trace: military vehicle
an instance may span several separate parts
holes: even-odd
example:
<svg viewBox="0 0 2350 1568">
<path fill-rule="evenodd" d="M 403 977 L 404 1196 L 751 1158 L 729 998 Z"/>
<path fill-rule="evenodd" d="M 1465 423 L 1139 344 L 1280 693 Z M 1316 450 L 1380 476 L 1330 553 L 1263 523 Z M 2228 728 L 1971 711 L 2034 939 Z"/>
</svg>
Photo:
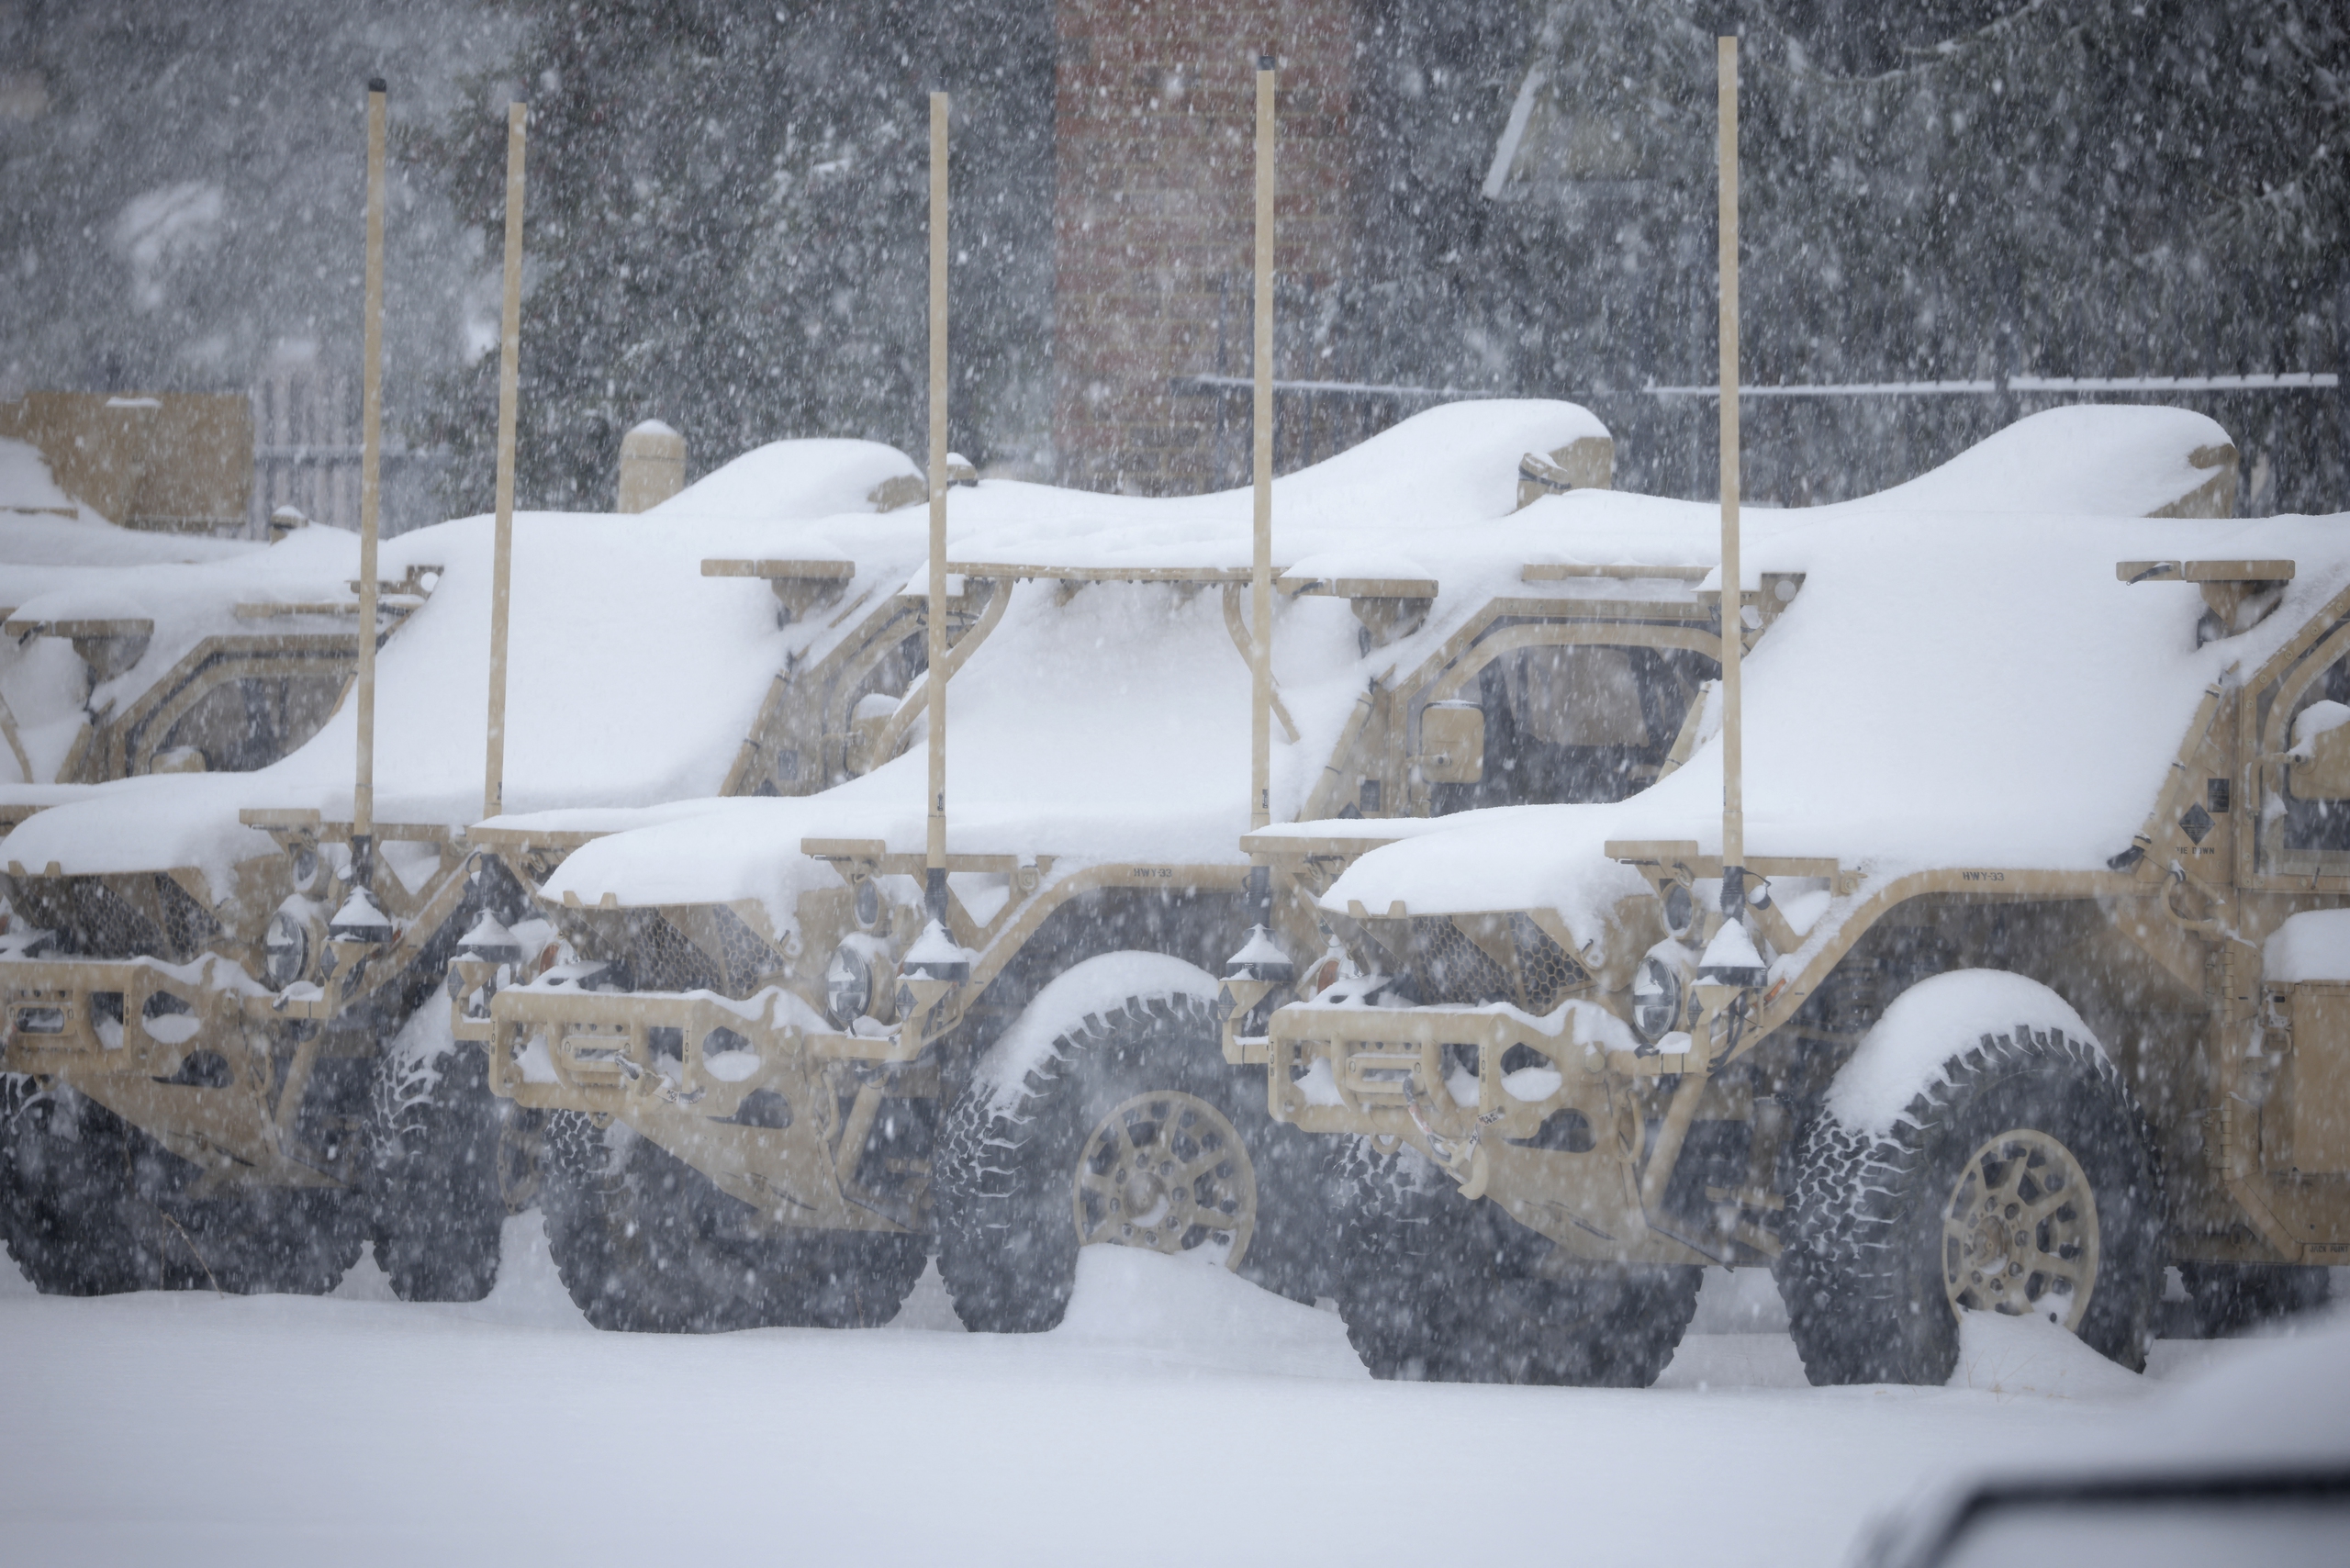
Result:
<svg viewBox="0 0 2350 1568">
<path fill-rule="evenodd" d="M 2166 1264 L 2220 1322 L 2323 1294 L 2326 1264 L 2350 1255 L 2350 564 L 2339 518 L 2223 521 L 2233 449 L 2207 420 L 2148 409 L 2071 409 L 2035 417 L 1976 451 L 2012 476 L 2069 465 L 2100 435 L 2136 427 L 2152 443 L 2040 513 L 1986 509 L 1983 464 L 1942 471 L 1897 510 L 1826 507 L 1800 529 L 1749 514 L 1740 595 L 1774 617 L 1744 663 L 1742 856 L 1725 867 L 1725 750 L 1719 703 L 1677 767 L 1621 801 L 1474 812 L 1437 823 L 1304 822 L 1251 834 L 1252 851 L 1313 884 L 1348 953 L 1337 982 L 1226 1029 L 1232 1058 L 1266 1066 L 1271 1114 L 1344 1150 L 1348 1263 L 1336 1291 L 1358 1350 L 1380 1375 L 1644 1385 L 1660 1372 L 1689 1321 L 1703 1265 L 1772 1267 L 1812 1381 L 1939 1383 L 1950 1375 L 1965 1312 L 2044 1317 L 2124 1365 L 2142 1366 Z M 1675 538 L 1607 497 L 1550 502 L 1560 554 L 1628 574 L 1718 560 L 1702 528 Z"/>
<path fill-rule="evenodd" d="M 0 821 L 19 820 L 38 806 L 73 797 L 73 787 L 155 772 L 250 770 L 277 760 L 317 731 L 350 678 L 358 651 L 346 586 L 357 572 L 357 540 L 334 530 L 299 527 L 274 544 L 138 532 L 84 516 L 48 479 L 38 453 L 25 443 L 0 440 Z M 402 582 L 384 601 L 393 621 L 411 608 L 427 585 Z"/>
<path fill-rule="evenodd" d="M 1321 1154 L 1287 1137 L 1218 1061 L 1218 1005 L 1261 1017 L 1281 990 L 1329 982 L 1345 960 L 1313 866 L 1286 856 L 1260 880 L 1237 846 L 1248 812 L 1247 496 L 1140 502 L 990 482 L 954 493 L 946 918 L 931 931 L 921 735 L 929 689 L 873 693 L 832 748 L 859 777 L 812 798 L 503 818 L 480 829 L 567 945 L 569 961 L 464 1002 L 459 1031 L 487 1039 L 493 1089 L 550 1116 L 547 1218 L 558 1266 L 590 1319 L 612 1327 L 706 1329 L 760 1323 L 885 1320 L 915 1282 L 931 1233 L 957 1315 L 975 1329 L 1041 1329 L 1059 1320 L 1084 1244 L 1133 1245 L 1211 1259 L 1299 1296 L 1324 1292 L 1329 1239 Z M 1605 430 L 1568 405 L 1447 405 L 1275 485 L 1279 599 L 1270 812 L 1279 820 L 1348 817 L 1367 832 L 1481 806 L 1620 798 L 1678 765 L 1696 738 L 1718 636 L 1702 561 L 1633 570 L 1562 554 L 1559 492 L 1603 489 Z M 2009 449 L 1977 452 L 1957 465 L 2009 510 L 2157 447 L 2178 465 L 2216 426 L 2124 418 L 2126 428 L 2087 433 L 2065 461 L 2016 470 Z M 1669 533 L 1705 510 L 1644 497 L 1605 503 Z M 1918 503 L 1908 486 L 1873 499 L 1886 514 Z M 1767 593 L 1753 610 L 1759 633 L 1785 603 Z M 764 568 L 819 581 L 814 560 Z M 569 856 L 542 878 L 530 856 Z M 2202 470 L 2165 501 L 2210 485 Z"/>
<path fill-rule="evenodd" d="M 130 779 L 77 791 L 17 823 L 0 846 L 13 922 L 1 941 L 0 1238 L 41 1289 L 83 1294 L 151 1285 L 315 1292 L 331 1288 L 370 1238 L 395 1289 L 409 1298 L 471 1299 L 495 1278 L 500 1223 L 530 1171 L 528 1130 L 486 1093 L 479 1053 L 455 1053 L 440 993 L 450 958 L 480 925 L 492 952 L 520 937 L 547 942 L 499 862 L 475 857 L 464 837 L 483 802 L 493 528 L 481 517 L 412 532 L 384 545 L 382 572 L 410 597 L 386 599 L 405 620 L 384 644 L 375 701 L 372 833 L 354 832 L 355 714 L 347 701 L 291 755 L 254 772 Z M 791 619 L 758 581 L 711 580 L 701 562 L 802 539 L 794 518 L 850 517 L 886 535 L 867 495 L 913 468 L 894 450 L 855 442 L 792 442 L 750 453 L 658 508 L 632 517 L 526 512 L 515 521 L 513 717 L 505 726 L 504 798 L 522 805 L 634 804 L 739 790 L 803 788 L 783 757 L 811 678 L 844 632 L 831 618 Z M 352 599 L 294 603 L 350 624 Z M 269 554 L 305 550 L 307 529 Z"/>
<path fill-rule="evenodd" d="M 943 923 L 927 935 L 924 755 L 929 691 L 909 641 L 887 686 L 876 669 L 820 759 L 856 777 L 812 797 L 499 819 L 475 834 L 528 884 L 576 960 L 470 1003 L 498 1092 L 550 1114 L 547 1216 L 557 1263 L 590 1318 L 614 1327 L 705 1328 L 768 1322 L 867 1323 L 890 1316 L 923 1266 L 936 1210 L 942 1264 L 966 1321 L 982 1327 L 1045 1327 L 1067 1300 L 1080 1236 L 1213 1255 L 1288 1290 L 1307 1289 L 1311 1174 L 1287 1169 L 1257 1100 L 1230 1084 L 1214 1050 L 1214 977 L 1256 918 L 1237 837 L 1249 823 L 1248 493 L 1147 501 L 991 480 L 952 491 L 947 658 L 953 709 Z M 1673 613 L 1619 669 L 1628 709 L 1606 734 L 1519 744 L 1460 699 L 1584 637 L 1608 614 L 1604 581 L 1516 581 L 1515 510 L 1549 486 L 1606 483 L 1610 444 L 1599 421 L 1572 405 L 1498 402 L 1436 409 L 1275 486 L 1283 539 L 1272 786 L 1281 812 L 1429 812 L 1474 797 L 1530 801 L 1612 790 L 1660 765 L 1707 668 L 1674 644 Z M 872 571 L 862 542 L 853 560 L 773 561 L 758 567 L 800 588 Z M 899 635 L 924 634 L 926 599 L 907 593 Z M 552 848 L 569 857 L 543 878 L 528 857 Z M 971 1180 L 942 1187 L 940 1161 Z M 895 561 L 897 587 L 924 562 Z M 1148 1150 L 1148 1172 L 1116 1151 Z M 1013 1135 L 1018 1156 L 985 1153 Z"/>
</svg>

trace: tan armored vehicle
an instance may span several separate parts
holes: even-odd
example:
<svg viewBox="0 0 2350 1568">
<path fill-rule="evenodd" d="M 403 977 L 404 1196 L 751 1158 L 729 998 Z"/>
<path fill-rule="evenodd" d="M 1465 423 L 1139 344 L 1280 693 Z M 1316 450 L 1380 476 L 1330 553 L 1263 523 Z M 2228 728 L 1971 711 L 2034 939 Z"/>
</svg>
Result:
<svg viewBox="0 0 2350 1568">
<path fill-rule="evenodd" d="M 667 1328 L 887 1319 L 922 1271 L 934 1226 L 957 1308 L 974 1327 L 1039 1328 L 1058 1320 L 1082 1240 L 1212 1255 L 1285 1290 L 1306 1291 L 1321 1211 L 1303 1140 L 1283 1140 L 1222 1067 L 1211 1013 L 1220 973 L 1277 890 L 1252 893 L 1237 839 L 1249 823 L 1248 494 L 1147 501 L 992 481 L 952 490 L 943 921 L 932 931 L 925 828 L 927 682 L 875 691 L 825 745 L 856 778 L 811 798 L 501 819 L 475 836 L 505 855 L 578 960 L 469 1004 L 499 1092 L 550 1114 L 549 1236 L 574 1296 L 599 1324 Z M 1606 430 L 1568 404 L 1488 403 L 1437 409 L 1274 487 L 1281 523 L 1270 791 L 1277 814 L 1422 815 L 1466 803 L 1616 795 L 1660 767 L 1710 666 L 1693 646 L 1708 610 L 1691 597 L 1627 607 L 1604 578 L 1522 572 L 1525 498 L 1608 476 Z M 1500 693 L 1558 676 L 1584 644 L 1615 641 L 1616 709 L 1586 730 L 1510 731 Z M 810 582 L 851 565 L 808 561 L 766 567 Z M 542 879 L 528 857 L 569 849 L 562 868 Z M 898 585 L 919 583 L 920 557 L 897 563 Z"/>
<path fill-rule="evenodd" d="M 358 541 L 333 530 L 301 528 L 274 545 L 123 529 L 93 515 L 54 481 L 39 451 L 28 442 L 0 437 L 0 822 L 73 796 L 73 787 L 152 772 L 247 771 L 277 760 L 317 731 L 350 678 L 357 651 L 347 587 L 357 572 Z M 385 599 L 392 618 L 414 605 L 420 584 Z"/>
<path fill-rule="evenodd" d="M 1231 973 L 1260 1021 L 1284 975 L 1326 984 L 1345 960 L 1314 894 L 1327 877 L 1294 857 L 1258 882 L 1237 842 L 1247 823 L 1246 496 L 1140 503 L 990 483 L 954 493 L 945 920 L 928 934 L 922 687 L 860 704 L 852 782 L 804 800 L 668 807 L 636 819 L 599 812 L 503 819 L 476 835 L 509 857 L 578 960 L 466 1004 L 499 1092 L 551 1114 L 550 1238 L 576 1299 L 606 1326 L 675 1328 L 886 1319 L 914 1281 L 930 1230 L 958 1315 L 974 1328 L 1033 1329 L 1058 1321 L 1084 1244 L 1125 1244 L 1213 1258 L 1280 1290 L 1319 1291 L 1328 1223 L 1319 1154 L 1279 1135 L 1259 1090 L 1221 1070 L 1214 1013 Z M 1521 476 L 1591 459 L 1605 432 L 1565 406 L 1486 403 L 1443 408 L 1276 486 L 1272 816 L 1349 818 L 1370 834 L 1475 806 L 1623 797 L 1673 766 L 1696 740 L 1718 636 L 1702 560 L 1631 567 L 1563 554 L 1568 516 Z M 2074 466 L 2006 484 L 2007 453 L 1975 454 L 1989 504 L 2006 506 L 2133 456 L 2147 437 L 2136 423 L 2073 453 Z M 1670 534 L 1710 515 L 1690 504 L 1620 496 L 1605 504 Z M 2218 431 L 2191 419 L 2152 438 L 2174 458 Z M 542 881 L 524 859 L 542 846 L 571 856 Z M 1887 512 L 1917 502 L 1907 488 L 1874 499 Z"/>
<path fill-rule="evenodd" d="M 2158 410 L 2074 409 L 2036 417 L 1992 442 L 2010 477 L 2070 467 L 2102 431 L 2139 428 L 2138 459 L 2042 514 L 1993 515 L 1961 463 L 1919 484 L 1899 511 L 1826 508 L 1803 528 L 1748 514 L 1742 598 L 1779 610 L 1743 664 L 1742 820 L 1728 815 L 1718 702 L 1681 767 L 1620 802 L 1471 813 L 1436 824 L 1301 823 L 1252 835 L 1254 849 L 1314 885 L 1348 954 L 1339 980 L 1228 1036 L 1235 1059 L 1266 1062 L 1274 1116 L 1348 1141 L 1348 1256 L 1337 1294 L 1364 1359 L 1381 1375 L 1644 1385 L 1664 1366 L 1690 1317 L 1702 1264 L 1773 1267 L 1814 1382 L 1943 1381 L 1968 1310 L 2046 1318 L 2126 1365 L 2142 1365 L 2165 1264 L 2177 1263 L 2211 1320 L 2321 1295 L 2326 1264 L 2350 1252 L 2350 558 L 2340 518 L 2221 521 L 2192 493 L 2233 459 L 2210 421 Z M 1710 522 L 1679 538 L 1606 497 L 1552 501 L 1561 556 L 1626 571 L 1707 561 Z M 1744 853 L 1725 875 L 1724 823 L 1742 827 Z"/>
<path fill-rule="evenodd" d="M 476 859 L 464 835 L 483 807 L 492 534 L 488 518 L 411 532 L 382 547 L 386 601 L 404 615 L 380 653 L 372 745 L 372 833 L 356 831 L 354 705 L 345 701 L 309 742 L 258 772 L 128 780 L 81 790 L 17 823 L 0 846 L 13 921 L 1 941 L 0 1237 L 41 1289 L 83 1294 L 163 1283 L 299 1292 L 330 1289 L 371 1235 L 396 1289 L 410 1298 L 468 1299 L 489 1288 L 510 1179 L 527 1175 L 525 1133 L 486 1092 L 480 1053 L 455 1051 L 441 991 L 449 960 L 478 925 L 486 953 L 552 941 L 498 862 Z M 725 791 L 801 788 L 785 743 L 804 730 L 812 759 L 827 700 L 840 726 L 858 694 L 837 678 L 878 637 L 893 655 L 888 610 L 795 618 L 760 581 L 713 577 L 702 566 L 811 543 L 792 520 L 822 514 L 918 539 L 919 528 L 871 515 L 870 491 L 913 470 L 900 454 L 865 442 L 799 442 L 761 448 L 654 510 L 632 517 L 526 513 L 515 520 L 511 716 L 504 726 L 504 799 L 526 807 L 643 803 Z M 352 622 L 349 591 L 303 610 Z M 827 583 L 875 600 L 876 584 Z M 300 534 L 270 554 L 309 547 Z"/>
</svg>

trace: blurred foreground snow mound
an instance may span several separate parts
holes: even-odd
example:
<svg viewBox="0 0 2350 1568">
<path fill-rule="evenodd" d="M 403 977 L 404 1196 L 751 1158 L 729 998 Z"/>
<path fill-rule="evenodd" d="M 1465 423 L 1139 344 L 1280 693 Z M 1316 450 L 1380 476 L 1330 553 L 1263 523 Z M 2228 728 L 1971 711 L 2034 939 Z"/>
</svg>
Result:
<svg viewBox="0 0 2350 1568">
<path fill-rule="evenodd" d="M 1947 1386 L 2010 1396 L 2024 1395 L 2067 1399 L 2132 1398 L 2146 1393 L 2146 1381 L 2087 1347 L 2068 1329 L 2037 1316 L 2017 1316 L 1969 1311 L 1961 1319 L 1961 1355 Z"/>
<path fill-rule="evenodd" d="M 2350 1407 L 2343 1392 L 2350 1387 L 2350 1312 L 2339 1309 L 2294 1320 L 2263 1336 L 2258 1346 L 2182 1388 L 2165 1402 L 2165 1417 L 2148 1439 L 2164 1447 L 2179 1446 L 2210 1460 L 2253 1464 L 2350 1464 Z"/>
<path fill-rule="evenodd" d="M 1079 1253 L 1074 1291 L 1063 1324 L 1045 1338 L 1058 1344 L 1080 1348 L 1146 1351 L 1172 1360 L 1235 1372 L 1365 1380 L 1369 1376 L 1348 1343 L 1339 1316 L 1288 1300 L 1202 1260 L 1116 1247 L 1091 1247 Z"/>
</svg>

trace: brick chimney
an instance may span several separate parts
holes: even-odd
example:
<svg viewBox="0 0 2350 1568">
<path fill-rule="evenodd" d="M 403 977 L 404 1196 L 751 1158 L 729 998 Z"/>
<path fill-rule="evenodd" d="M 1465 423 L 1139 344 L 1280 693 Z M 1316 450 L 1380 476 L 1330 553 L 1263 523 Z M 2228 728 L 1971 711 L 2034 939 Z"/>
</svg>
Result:
<svg viewBox="0 0 2350 1568">
<path fill-rule="evenodd" d="M 1357 23 L 1355 0 L 1058 0 L 1056 134 L 1054 450 L 1061 483 L 1144 494 L 1191 494 L 1214 487 L 1217 398 L 1174 396 L 1170 378 L 1199 374 L 1249 374 L 1255 60 L 1272 51 L 1280 64 L 1277 274 L 1285 289 L 1326 287 L 1339 274 L 1347 249 Z M 1247 401 L 1237 398 L 1225 410 L 1246 442 Z M 1311 375 L 1314 366 L 1281 363 L 1277 375 Z"/>
</svg>

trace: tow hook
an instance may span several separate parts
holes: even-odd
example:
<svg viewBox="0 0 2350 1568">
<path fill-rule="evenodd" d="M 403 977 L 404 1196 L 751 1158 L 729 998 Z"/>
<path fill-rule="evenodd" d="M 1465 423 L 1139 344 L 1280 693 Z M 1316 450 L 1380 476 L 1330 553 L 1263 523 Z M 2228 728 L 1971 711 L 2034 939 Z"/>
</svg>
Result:
<svg viewBox="0 0 2350 1568">
<path fill-rule="evenodd" d="M 1483 1131 L 1505 1114 L 1498 1108 L 1478 1115 L 1466 1139 L 1456 1141 L 1435 1131 L 1412 1080 L 1405 1079 L 1404 1094 L 1407 1112 L 1440 1163 L 1460 1184 L 1462 1196 L 1472 1201 L 1483 1197 L 1490 1177 L 1490 1158 L 1481 1143 Z"/>
<path fill-rule="evenodd" d="M 707 1096 L 708 1087 L 699 1088 L 688 1094 L 680 1093 L 674 1082 L 665 1075 L 653 1074 L 651 1082 L 643 1086 L 642 1092 L 665 1103 L 684 1107 L 694 1105 Z M 647 1075 L 644 1069 L 631 1059 L 624 1052 L 614 1051 L 610 1058 L 632 1085 L 643 1084 Z"/>
</svg>

